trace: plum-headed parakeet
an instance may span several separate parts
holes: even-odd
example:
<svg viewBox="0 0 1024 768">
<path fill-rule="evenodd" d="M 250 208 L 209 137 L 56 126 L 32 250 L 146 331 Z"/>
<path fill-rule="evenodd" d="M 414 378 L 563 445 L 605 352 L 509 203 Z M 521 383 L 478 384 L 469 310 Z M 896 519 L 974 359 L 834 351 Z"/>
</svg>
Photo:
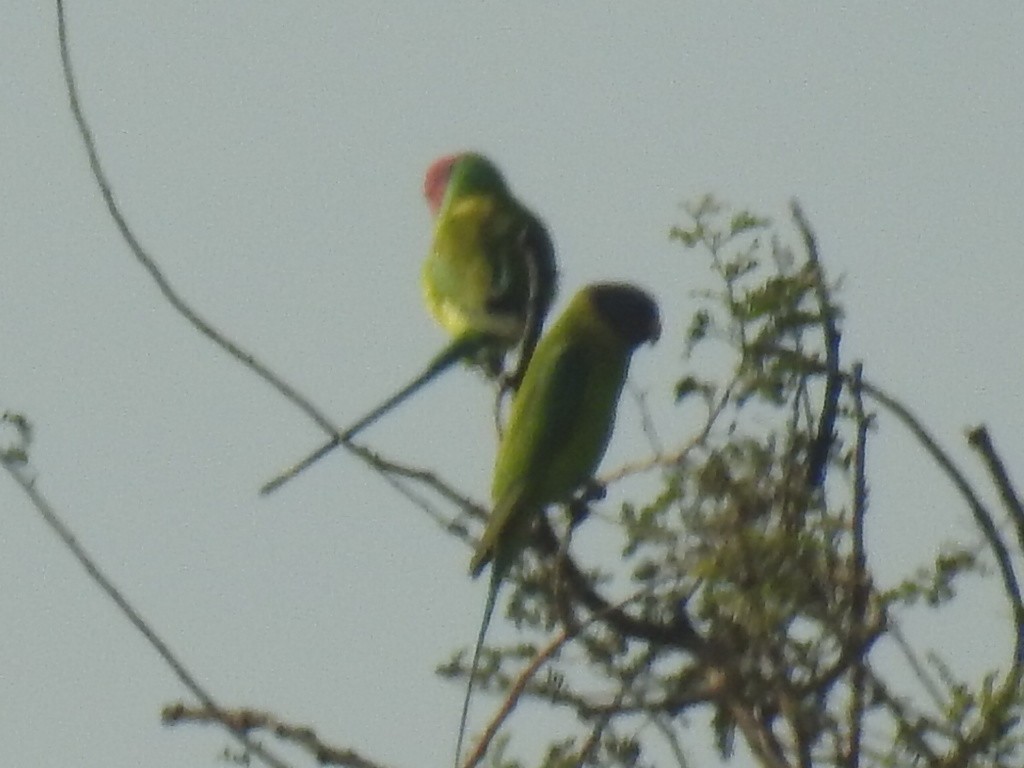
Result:
<svg viewBox="0 0 1024 768">
<path fill-rule="evenodd" d="M 429 166 L 424 182 L 424 194 L 435 220 L 433 239 L 422 273 L 423 290 L 428 310 L 453 339 L 416 378 L 344 431 L 264 485 L 260 493 L 268 494 L 381 417 L 460 359 L 478 361 L 492 376 L 500 372 L 506 351 L 518 345 L 519 353 L 515 371 L 507 378 L 513 388 L 518 385 L 531 356 L 556 290 L 557 276 L 553 246 L 543 223 L 513 197 L 499 169 L 479 153 L 466 152 L 441 157 Z"/>
<path fill-rule="evenodd" d="M 500 171 L 489 159 L 477 153 L 467 152 L 441 157 L 428 168 L 423 191 L 435 218 L 434 238 L 422 274 L 424 296 L 429 312 L 453 338 L 453 344 L 469 340 L 477 341 L 474 357 L 494 374 L 499 370 L 506 351 L 519 345 L 518 375 L 524 372 L 555 294 L 557 278 L 553 246 L 544 225 L 512 195 Z"/>
<path fill-rule="evenodd" d="M 460 726 L 456 760 L 460 758 L 471 692 L 480 652 L 500 585 L 529 540 L 532 525 L 548 504 L 567 501 L 593 475 L 607 447 L 632 353 L 642 343 L 656 340 L 661 332 L 658 308 L 648 293 L 627 284 L 602 283 L 589 286 L 578 292 L 562 315 L 542 337 L 512 403 L 508 424 L 498 449 L 492 481 L 492 513 L 469 567 L 474 578 L 491 562 L 491 577 L 482 621 L 475 647 Z"/>
</svg>

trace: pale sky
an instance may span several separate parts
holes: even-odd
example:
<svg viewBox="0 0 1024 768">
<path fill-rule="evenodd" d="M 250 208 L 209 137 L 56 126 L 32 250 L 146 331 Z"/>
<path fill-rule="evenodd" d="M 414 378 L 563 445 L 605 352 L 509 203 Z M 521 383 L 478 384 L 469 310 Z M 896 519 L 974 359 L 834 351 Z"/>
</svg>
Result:
<svg viewBox="0 0 1024 768">
<path fill-rule="evenodd" d="M 420 302 L 419 271 L 431 230 L 420 187 L 425 166 L 439 154 L 472 147 L 493 156 L 517 194 L 548 222 L 562 262 L 561 306 L 578 287 L 595 279 L 626 278 L 651 288 L 662 304 L 666 331 L 659 346 L 638 352 L 630 379 L 664 416 L 664 438 L 682 440 L 694 427 L 670 408 L 672 383 L 685 372 L 680 333 L 692 305 L 688 272 L 704 265 L 666 238 L 684 203 L 707 192 L 782 220 L 796 195 L 817 231 L 825 265 L 843 284 L 845 360 L 864 360 L 867 376 L 906 399 L 976 479 L 983 476 L 963 440 L 963 428 L 985 421 L 1017 481 L 1024 482 L 1024 358 L 1020 353 L 1021 203 L 1024 198 L 1024 7 L 1018 2 L 855 5 L 789 1 L 755 6 L 712 3 L 290 3 L 229 0 L 201 3 L 68 0 L 68 22 L 83 104 L 123 211 L 173 284 L 211 320 L 344 424 L 414 373 L 444 340 Z M 268 500 L 255 495 L 260 483 L 322 440 L 302 414 L 194 331 L 166 304 L 116 233 L 95 187 L 63 93 L 52 3 L 11 3 L 0 22 L 0 408 L 26 413 L 37 427 L 31 460 L 40 486 L 99 562 L 224 705 L 264 707 L 393 766 L 450 765 L 463 688 L 435 677 L 433 667 L 474 637 L 486 587 L 465 575 L 470 552 L 354 460 L 340 452 Z M 214 766 L 228 736 L 214 728 L 163 728 L 158 710 L 186 694 L 152 651 L 56 543 L 9 477 L 0 478 L 0 763 L 13 766 Z M 938 543 L 971 535 L 970 518 L 891 418 L 872 440 L 872 558 L 883 576 L 925 561 Z M 487 388 L 465 371 L 450 375 L 366 434 L 371 445 L 437 472 L 484 501 L 494 449 Z M 605 466 L 643 453 L 635 409 L 624 406 Z M 1006 620 L 1004 603 L 983 602 L 971 628 Z M 472 722 L 481 724 L 496 700 L 477 696 Z M 964 642 L 999 644 L 967 631 Z"/>
</svg>

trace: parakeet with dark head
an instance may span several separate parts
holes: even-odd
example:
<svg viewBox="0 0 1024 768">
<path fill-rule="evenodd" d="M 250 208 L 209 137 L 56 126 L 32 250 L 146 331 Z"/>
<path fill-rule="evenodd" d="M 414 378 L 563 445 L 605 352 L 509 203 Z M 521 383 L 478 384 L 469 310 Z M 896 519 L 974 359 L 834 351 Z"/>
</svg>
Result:
<svg viewBox="0 0 1024 768">
<path fill-rule="evenodd" d="M 588 286 L 576 294 L 565 311 L 542 337 L 512 403 L 508 424 L 498 449 L 491 487 L 493 510 L 471 561 L 470 573 L 477 577 L 489 562 L 492 569 L 484 614 L 474 652 L 459 732 L 458 763 L 465 729 L 471 691 L 481 649 L 501 583 L 529 541 L 532 525 L 547 505 L 566 501 L 592 476 L 606 450 L 613 427 L 617 405 L 634 350 L 645 342 L 654 342 L 660 336 L 660 319 L 656 303 L 646 292 L 625 283 L 601 283 Z"/>
<path fill-rule="evenodd" d="M 429 312 L 454 340 L 472 338 L 481 341 L 476 358 L 492 373 L 499 372 L 507 350 L 519 347 L 518 374 L 524 373 L 556 291 L 557 275 L 553 246 L 543 223 L 513 196 L 501 172 L 489 159 L 477 153 L 467 152 L 441 157 L 428 168 L 424 183 L 424 194 L 435 218 L 434 237 L 422 273 L 424 297 Z"/>
</svg>

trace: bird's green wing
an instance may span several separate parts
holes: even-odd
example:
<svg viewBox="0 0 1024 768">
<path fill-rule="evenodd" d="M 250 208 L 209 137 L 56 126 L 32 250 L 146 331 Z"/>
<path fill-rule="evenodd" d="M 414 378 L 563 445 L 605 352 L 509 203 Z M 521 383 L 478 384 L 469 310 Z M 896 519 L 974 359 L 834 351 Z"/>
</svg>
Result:
<svg viewBox="0 0 1024 768">
<path fill-rule="evenodd" d="M 531 387 L 526 381 L 516 399 L 523 398 L 515 413 L 546 415 L 514 427 L 511 421 L 505 438 L 523 442 L 522 448 L 514 456 L 502 451 L 496 470 L 507 474 L 506 490 L 498 500 L 472 562 L 470 571 L 476 576 L 493 559 L 484 614 L 474 649 L 463 707 L 456 751 L 456 767 L 460 762 L 472 689 L 486 632 L 493 614 L 499 588 L 523 546 L 529 531 L 530 516 L 538 511 L 532 487 L 542 469 L 545 458 L 562 451 L 568 443 L 576 421 L 581 417 L 582 393 L 588 374 L 586 355 L 581 347 L 568 344 L 549 351 L 551 366 L 550 375 L 534 378 Z M 508 463 L 515 464 L 521 461 L 523 467 L 501 466 Z"/>
<path fill-rule="evenodd" d="M 507 199 L 482 195 L 454 198 L 443 208 L 436 221 L 434 239 L 423 273 L 424 295 L 428 309 L 442 327 L 455 337 L 470 331 L 492 335 L 507 348 L 522 336 L 523 310 L 525 295 L 524 275 L 515 253 L 516 206 Z"/>
<path fill-rule="evenodd" d="M 506 542 L 514 549 L 520 548 L 523 531 L 537 507 L 571 493 L 581 481 L 574 476 L 556 477 L 551 475 L 566 465 L 563 456 L 572 450 L 587 408 L 586 390 L 592 367 L 590 357 L 582 345 L 567 343 L 553 348 L 548 344 L 534 359 L 534 364 L 544 369 L 542 376 L 538 369 L 525 379 L 513 405 L 513 411 L 496 460 L 492 492 L 495 505 L 471 564 L 471 572 L 476 576 Z"/>
<path fill-rule="evenodd" d="M 474 152 L 440 159 L 428 171 L 428 198 L 435 210 L 434 236 L 423 271 L 423 292 L 429 313 L 455 339 L 469 332 L 489 337 L 491 342 L 478 361 L 496 374 L 501 368 L 507 350 L 518 346 L 517 366 L 508 380 L 514 390 L 523 376 L 557 287 L 554 249 L 544 225 L 511 194 L 499 170 L 488 159 Z M 443 197 L 437 194 L 439 180 L 446 178 Z"/>
</svg>

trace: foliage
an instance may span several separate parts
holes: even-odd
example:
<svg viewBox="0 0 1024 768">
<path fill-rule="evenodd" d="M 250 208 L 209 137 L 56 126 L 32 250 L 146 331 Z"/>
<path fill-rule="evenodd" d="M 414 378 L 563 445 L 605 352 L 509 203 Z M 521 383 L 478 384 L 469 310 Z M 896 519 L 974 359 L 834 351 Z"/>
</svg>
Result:
<svg viewBox="0 0 1024 768">
<path fill-rule="evenodd" d="M 865 556 L 865 529 L 869 524 L 864 457 L 875 419 L 865 411 L 864 398 L 871 398 L 920 431 L 910 412 L 863 379 L 860 366 L 841 367 L 837 287 L 826 279 L 812 234 L 798 207 L 793 210 L 801 247 L 791 246 L 770 221 L 706 198 L 686 209 L 689 220 L 670 234 L 689 252 L 705 255 L 714 283 L 701 293 L 681 343 L 687 372 L 675 386 L 680 408 L 699 401 L 707 416 L 697 435 L 645 462 L 612 474 L 610 482 L 640 471 L 658 470 L 660 486 L 646 499 L 623 503 L 617 521 L 624 539 L 621 562 L 584 573 L 549 522 L 540 523 L 535 556 L 522 571 L 508 612 L 525 636 L 561 640 L 553 652 L 540 641 L 490 651 L 481 684 L 512 693 L 495 721 L 505 718 L 519 692 L 573 713 L 585 728 L 578 737 L 553 744 L 543 765 L 645 766 L 669 753 L 679 765 L 686 765 L 682 744 L 693 742 L 693 715 L 709 712 L 714 741 L 723 761 L 738 755 L 766 766 L 1020 765 L 1024 754 L 1015 726 L 1021 710 L 1019 646 L 1007 668 L 973 684 L 956 679 L 946 662 L 907 645 L 900 626 L 913 605 L 938 611 L 957 598 L 957 584 L 1003 556 L 987 537 L 974 547 L 952 546 L 887 590 L 876 587 Z M 875 661 L 875 646 L 891 639 L 905 656 L 905 668 L 896 672 Z M 620 605 L 600 596 L 626 575 L 633 593 Z M 710 376 L 699 361 L 723 356 L 730 361 L 723 376 Z M 461 654 L 440 670 L 445 675 L 466 674 Z M 914 690 L 915 681 L 931 692 L 930 702 L 901 691 Z M 537 658 L 548 654 L 547 674 L 536 674 Z M 972 494 L 972 511 L 991 517 Z M 926 451 L 939 450 L 923 431 Z"/>
</svg>

